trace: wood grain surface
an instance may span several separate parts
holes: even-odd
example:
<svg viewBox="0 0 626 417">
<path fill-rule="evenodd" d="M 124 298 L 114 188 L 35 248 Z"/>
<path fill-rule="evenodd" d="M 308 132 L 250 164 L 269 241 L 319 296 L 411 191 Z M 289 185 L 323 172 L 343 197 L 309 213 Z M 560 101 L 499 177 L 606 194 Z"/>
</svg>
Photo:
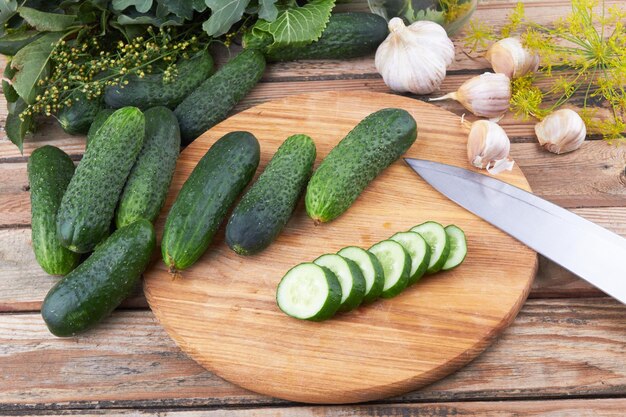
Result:
<svg viewBox="0 0 626 417">
<path fill-rule="evenodd" d="M 230 250 L 219 236 L 199 262 L 181 273 L 182 278 L 173 280 L 162 261 L 146 272 L 144 290 L 152 310 L 176 342 L 197 361 L 227 380 L 254 391 L 289 400 L 319 403 L 346 403 L 372 400 L 400 394 L 440 379 L 477 356 L 513 319 L 527 296 L 537 265 L 536 253 L 438 194 L 399 159 L 374 180 L 344 215 L 331 223 L 315 226 L 300 206 L 277 241 L 259 255 L 242 258 Z M 461 268 L 427 278 L 394 299 L 378 301 L 320 324 L 288 319 L 275 305 L 275 290 L 280 279 L 292 266 L 353 244 L 365 248 L 396 233 L 428 220 L 457 225 L 467 232 L 469 253 Z M 200 159 L 217 139 L 231 131 L 250 130 L 262 144 L 259 173 L 286 137 L 299 132 L 310 135 L 317 145 L 318 163 L 363 117 L 387 106 L 405 109 L 418 121 L 418 139 L 405 156 L 439 161 L 469 168 L 465 147 L 467 132 L 456 115 L 432 105 L 399 96 L 356 91 L 342 93 L 330 92 L 293 96 L 254 107 L 224 121 L 197 139 L 180 155 L 164 214 L 172 203 L 185 180 Z M 529 188 L 519 168 L 501 177 L 506 181 Z M 165 222 L 163 214 L 156 229 Z"/>
</svg>

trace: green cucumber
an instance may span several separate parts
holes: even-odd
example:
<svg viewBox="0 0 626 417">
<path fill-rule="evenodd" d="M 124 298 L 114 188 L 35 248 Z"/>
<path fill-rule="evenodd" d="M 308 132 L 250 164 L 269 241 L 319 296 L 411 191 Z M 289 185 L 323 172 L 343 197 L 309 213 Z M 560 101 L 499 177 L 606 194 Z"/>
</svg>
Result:
<svg viewBox="0 0 626 417">
<path fill-rule="evenodd" d="M 448 239 L 450 248 L 446 261 L 441 270 L 449 270 L 457 267 L 463 262 L 467 254 L 467 244 L 465 235 L 462 229 L 454 225 L 449 225 L 444 228 Z"/>
<path fill-rule="evenodd" d="M 57 116 L 58 121 L 65 132 L 72 135 L 82 134 L 86 134 L 97 114 L 103 107 L 102 98 L 92 99 L 88 99 L 86 94 L 77 90 L 68 96 L 72 101 L 71 105 L 62 107 Z"/>
<path fill-rule="evenodd" d="M 198 87 L 213 71 L 213 59 L 207 51 L 203 50 L 189 59 L 180 59 L 176 65 L 177 73 L 174 79 L 169 82 L 164 82 L 162 73 L 156 74 L 149 74 L 142 78 L 132 75 L 124 78 L 121 84 L 109 86 L 105 89 L 104 100 L 107 105 L 114 108 L 129 106 L 134 106 L 143 110 L 151 107 L 162 106 L 173 108 Z"/>
<path fill-rule="evenodd" d="M 450 243 L 448 239 L 444 228 L 439 223 L 432 221 L 428 221 L 412 228 L 411 231 L 419 233 L 430 247 L 431 254 L 426 274 L 432 274 L 441 270 L 447 259 L 450 249 Z"/>
<path fill-rule="evenodd" d="M 7 56 L 11 56 L 15 55 L 18 51 L 27 45 L 36 40 L 40 37 L 45 33 L 32 30 L 30 31 L 16 33 L 6 34 L 0 38 L 0 54 Z"/>
<path fill-rule="evenodd" d="M 390 298 L 395 296 L 402 292 L 407 287 L 409 280 L 409 275 L 411 267 L 411 260 L 410 256 L 403 246 L 397 242 L 392 240 L 386 240 L 376 244 L 369 249 L 379 260 L 383 268 L 385 281 L 381 296 L 385 298 Z"/>
<path fill-rule="evenodd" d="M 176 118 L 170 109 L 164 107 L 154 107 L 144 112 L 145 122 L 145 137 L 142 149 L 129 175 L 118 205 L 115 221 L 118 228 L 122 227 L 142 218 L 152 222 L 156 219 L 164 203 L 174 172 L 180 148 L 180 134 Z"/>
<path fill-rule="evenodd" d="M 57 218 L 57 235 L 63 246 L 75 252 L 82 253 L 91 251 L 97 244 L 107 236 L 122 189 L 140 151 L 144 140 L 145 124 L 144 116 L 137 108 L 127 107 L 118 110 L 110 116 L 94 136 L 91 144 L 87 149 L 63 197 Z"/>
<path fill-rule="evenodd" d="M 148 265 L 155 247 L 155 233 L 151 224 L 144 220 L 140 220 L 113 233 L 89 258 L 73 271 L 58 282 L 45 297 L 41 311 L 44 320 L 51 333 L 60 337 L 72 336 L 94 326 L 112 312 L 136 287 L 142 273 Z"/>
<path fill-rule="evenodd" d="M 86 138 L 86 147 L 88 147 L 90 142 L 99 128 L 101 127 L 108 118 L 110 116 L 115 112 L 115 109 L 105 108 L 99 111 L 96 115 L 89 128 Z"/>
<path fill-rule="evenodd" d="M 79 263 L 80 255 L 70 251 L 61 245 L 56 235 L 56 226 L 57 212 L 64 193 L 74 173 L 75 165 L 66 153 L 55 147 L 47 145 L 34 150 L 28 161 L 28 175 L 30 187 L 32 243 L 36 259 L 44 271 L 52 275 L 65 275 L 74 269 Z"/>
<path fill-rule="evenodd" d="M 226 64 L 213 75 L 202 83 L 176 107 L 175 113 L 180 125 L 182 143 L 186 145 L 191 142 L 203 133 L 226 118 L 229 113 L 242 98 L 257 84 L 265 69 L 265 60 L 261 52 L 251 50 L 246 50 Z"/>
<path fill-rule="evenodd" d="M 20 98 L 10 81 L 16 75 L 17 71 L 11 67 L 11 63 L 9 60 L 6 65 L 3 73 L 2 86 L 2 90 L 6 99 L 8 104 L 14 103 Z"/>
<path fill-rule="evenodd" d="M 378 259 L 370 252 L 358 247 L 350 246 L 340 250 L 337 254 L 356 263 L 359 267 L 365 280 L 365 292 L 363 302 L 368 303 L 377 299 L 383 291 L 384 283 L 384 270 Z"/>
<path fill-rule="evenodd" d="M 312 176 L 307 188 L 305 199 L 307 213 L 317 223 L 331 221 L 344 213 L 373 179 L 383 170 L 396 160 L 412 146 L 417 136 L 417 126 L 412 116 L 405 110 L 389 108 L 372 113 L 360 122 L 326 157 Z"/>
<path fill-rule="evenodd" d="M 231 132 L 219 139 L 200 160 L 182 187 L 166 219 L 161 247 L 163 259 L 172 272 L 186 269 L 198 260 L 207 249 L 229 209 L 254 175 L 260 159 L 260 150 L 258 140 L 249 132 Z"/>
<path fill-rule="evenodd" d="M 360 305 L 364 299 L 366 283 L 360 269 L 356 263 L 348 259 L 336 254 L 325 254 L 314 260 L 315 264 L 327 268 L 334 273 L 340 283 L 342 296 L 340 306 L 340 310 L 345 311 L 349 311 L 354 309 Z"/>
<path fill-rule="evenodd" d="M 303 263 L 291 268 L 282 279 L 277 288 L 276 299 L 278 307 L 286 314 L 297 319 L 316 321 L 321 321 L 331 318 L 337 311 L 340 306 L 342 296 L 341 287 L 335 275 L 327 268 L 311 263 Z"/>
<path fill-rule="evenodd" d="M 413 232 L 400 232 L 393 235 L 390 239 L 400 243 L 408 252 L 411 258 L 411 269 L 409 275 L 409 285 L 416 283 L 425 273 L 430 261 L 430 247 L 419 233 Z"/>
<path fill-rule="evenodd" d="M 243 40 L 244 47 L 249 48 L 261 47 L 269 61 L 282 61 L 316 59 L 345 59 L 359 57 L 373 53 L 376 49 L 385 39 L 388 33 L 387 22 L 383 17 L 371 13 L 359 12 L 348 12 L 332 14 L 327 25 L 318 41 L 302 46 L 292 46 L 276 49 L 266 48 L 265 44 L 272 41 L 271 35 L 260 38 L 251 31 L 246 33 Z"/>
<path fill-rule="evenodd" d="M 284 141 L 256 182 L 244 196 L 235 209 L 226 227 L 226 241 L 230 248 L 242 255 L 250 255 L 265 249 L 280 233 L 292 215 L 299 197 L 306 186 L 316 157 L 316 147 L 311 138 L 305 135 L 293 135 Z"/>
</svg>

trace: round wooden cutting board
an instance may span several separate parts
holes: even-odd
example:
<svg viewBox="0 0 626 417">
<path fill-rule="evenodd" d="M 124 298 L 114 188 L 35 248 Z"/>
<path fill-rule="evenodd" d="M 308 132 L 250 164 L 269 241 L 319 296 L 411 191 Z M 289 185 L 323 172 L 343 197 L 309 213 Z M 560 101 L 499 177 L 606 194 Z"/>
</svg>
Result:
<svg viewBox="0 0 626 417">
<path fill-rule="evenodd" d="M 533 251 L 445 198 L 417 176 L 401 159 L 378 176 L 345 214 L 331 223 L 315 226 L 305 213 L 302 200 L 282 234 L 266 251 L 252 257 L 241 257 L 232 252 L 223 241 L 223 227 L 204 257 L 174 281 L 160 260 L 145 274 L 145 294 L 154 313 L 177 344 L 196 361 L 226 380 L 256 392 L 289 400 L 318 403 L 343 403 L 373 400 L 404 393 L 442 378 L 477 357 L 515 317 L 526 298 L 537 267 L 537 256 Z M 275 303 L 276 286 L 290 267 L 353 244 L 368 249 L 372 244 L 428 220 L 460 226 L 467 233 L 469 250 L 466 261 L 455 270 L 426 277 L 395 298 L 380 300 L 322 323 L 304 322 L 285 316 Z M 366 115 L 389 106 L 408 110 L 418 122 L 418 139 L 405 156 L 434 160 L 468 168 L 465 146 L 467 133 L 458 116 L 432 105 L 404 96 L 358 92 L 327 92 L 295 96 L 262 104 L 233 116 L 202 135 L 181 153 L 167 203 L 157 226 L 161 233 L 165 216 L 182 185 L 198 161 L 218 138 L 231 131 L 250 130 L 261 143 L 261 160 L 257 176 L 280 145 L 290 134 L 303 133 L 312 137 L 317 145 L 317 164 Z M 520 169 L 498 177 L 526 189 L 530 189 Z"/>
</svg>

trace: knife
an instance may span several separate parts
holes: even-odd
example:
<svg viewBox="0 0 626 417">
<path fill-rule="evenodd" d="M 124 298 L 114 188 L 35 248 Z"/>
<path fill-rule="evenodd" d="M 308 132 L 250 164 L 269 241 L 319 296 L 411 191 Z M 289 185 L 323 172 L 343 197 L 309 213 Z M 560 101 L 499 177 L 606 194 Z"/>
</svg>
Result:
<svg viewBox="0 0 626 417">
<path fill-rule="evenodd" d="M 404 158 L 408 165 L 428 183 L 438 191 L 459 205 L 520 241 L 532 249 L 592 284 L 626 305 L 626 239 L 599 226 L 571 212 L 519 188 L 492 177 L 461 168 L 432 161 Z"/>
</svg>

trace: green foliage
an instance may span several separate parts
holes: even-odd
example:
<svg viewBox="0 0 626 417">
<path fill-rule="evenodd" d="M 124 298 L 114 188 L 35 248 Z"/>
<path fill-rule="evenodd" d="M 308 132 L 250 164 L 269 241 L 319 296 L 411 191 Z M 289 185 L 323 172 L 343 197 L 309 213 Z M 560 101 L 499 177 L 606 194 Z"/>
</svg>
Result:
<svg viewBox="0 0 626 417">
<path fill-rule="evenodd" d="M 224 34 L 231 28 L 233 24 L 239 21 L 242 17 L 244 12 L 250 1 L 251 0 L 204 0 L 212 12 L 211 16 L 203 25 L 203 29 L 211 36 L 219 36 Z"/>
<path fill-rule="evenodd" d="M 32 8 L 26 7 L 20 7 L 17 11 L 20 16 L 32 27 L 37 30 L 42 32 L 49 31 L 53 32 L 58 31 L 63 31 L 77 22 L 77 15 L 67 15 L 63 14 L 42 12 Z"/>
</svg>

